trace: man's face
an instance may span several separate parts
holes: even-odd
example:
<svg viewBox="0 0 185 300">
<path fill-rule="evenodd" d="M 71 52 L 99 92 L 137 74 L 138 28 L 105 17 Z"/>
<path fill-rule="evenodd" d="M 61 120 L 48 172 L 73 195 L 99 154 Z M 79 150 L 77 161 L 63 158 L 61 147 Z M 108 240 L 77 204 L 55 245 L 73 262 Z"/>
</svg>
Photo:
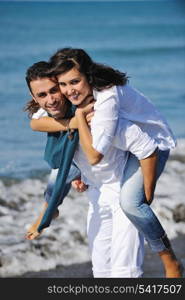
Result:
<svg viewBox="0 0 185 300">
<path fill-rule="evenodd" d="M 46 77 L 47 78 L 40 78 L 36 80 L 31 81 L 30 84 L 31 89 L 33 98 L 35 102 L 39 104 L 39 106 L 45 110 L 55 118 L 59 118 L 63 117 L 65 113 L 65 109 L 66 105 L 65 106 L 66 101 L 62 94 L 61 93 L 57 82 L 51 79 Z"/>
</svg>

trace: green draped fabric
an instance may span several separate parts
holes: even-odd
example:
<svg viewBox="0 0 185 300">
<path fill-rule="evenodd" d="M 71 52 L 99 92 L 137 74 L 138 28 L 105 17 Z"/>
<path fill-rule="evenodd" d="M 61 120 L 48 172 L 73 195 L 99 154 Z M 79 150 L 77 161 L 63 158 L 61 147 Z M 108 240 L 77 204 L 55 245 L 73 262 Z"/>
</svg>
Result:
<svg viewBox="0 0 185 300">
<path fill-rule="evenodd" d="M 47 161 L 51 168 L 55 169 L 58 168 L 58 173 L 52 194 L 46 210 L 44 215 L 38 228 L 38 232 L 39 232 L 50 225 L 53 215 L 59 204 L 60 198 L 63 197 L 65 186 L 66 181 L 70 168 L 74 155 L 75 151 L 79 141 L 79 137 L 78 130 L 75 130 L 72 135 L 72 138 L 70 137 L 68 131 L 64 132 L 48 133 L 47 142 L 45 150 L 45 154 L 44 159 Z M 75 107 L 72 105 L 70 109 L 64 118 L 68 118 L 74 115 Z"/>
</svg>

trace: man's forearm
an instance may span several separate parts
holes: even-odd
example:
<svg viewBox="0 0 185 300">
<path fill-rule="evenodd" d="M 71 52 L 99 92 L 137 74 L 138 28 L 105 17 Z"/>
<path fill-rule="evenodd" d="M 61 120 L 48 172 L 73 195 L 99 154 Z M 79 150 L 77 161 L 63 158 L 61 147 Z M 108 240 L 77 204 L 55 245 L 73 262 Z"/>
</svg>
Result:
<svg viewBox="0 0 185 300">
<path fill-rule="evenodd" d="M 49 132 L 65 131 L 69 129 L 67 128 L 72 128 L 76 129 L 77 127 L 77 122 L 75 117 L 74 117 L 70 119 L 63 119 L 57 120 L 51 117 L 43 117 L 39 119 L 32 119 L 30 122 L 30 126 L 34 131 Z"/>
</svg>

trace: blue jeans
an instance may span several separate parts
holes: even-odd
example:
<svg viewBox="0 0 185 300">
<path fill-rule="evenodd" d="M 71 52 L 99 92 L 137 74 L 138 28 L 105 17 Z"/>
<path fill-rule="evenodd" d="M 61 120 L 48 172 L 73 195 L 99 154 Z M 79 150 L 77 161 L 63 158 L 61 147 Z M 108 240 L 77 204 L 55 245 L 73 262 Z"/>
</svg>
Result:
<svg viewBox="0 0 185 300">
<path fill-rule="evenodd" d="M 71 187 L 71 182 L 76 179 L 80 177 L 81 175 L 81 173 L 77 166 L 73 163 L 72 163 L 70 168 L 68 176 L 66 182 L 65 186 L 64 195 L 65 196 L 61 197 L 59 205 L 63 202 L 63 200 L 67 195 Z M 45 201 L 48 202 L 49 202 L 50 198 L 51 197 L 54 186 L 56 179 L 58 171 L 58 169 L 52 169 L 51 172 L 47 186 L 46 190 L 44 196 L 45 194 Z"/>
<path fill-rule="evenodd" d="M 143 180 L 143 176 L 139 161 L 133 154 L 129 153 L 129 157 L 124 173 L 123 177 L 123 181 L 121 191 L 120 203 L 123 210 L 126 215 L 135 226 L 144 236 L 151 248 L 155 252 L 159 252 L 164 250 L 170 248 L 170 244 L 165 232 L 158 219 L 155 215 L 150 206 L 147 204 L 145 196 Z M 157 178 L 158 179 L 164 169 L 167 160 L 169 155 L 169 150 L 165 151 L 158 150 Z"/>
</svg>

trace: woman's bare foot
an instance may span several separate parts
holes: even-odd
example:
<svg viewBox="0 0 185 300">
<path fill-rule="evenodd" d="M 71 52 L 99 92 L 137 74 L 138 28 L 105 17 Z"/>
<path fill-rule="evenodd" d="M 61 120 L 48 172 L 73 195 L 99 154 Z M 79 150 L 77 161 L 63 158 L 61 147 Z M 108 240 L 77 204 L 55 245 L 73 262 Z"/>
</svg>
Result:
<svg viewBox="0 0 185 300">
<path fill-rule="evenodd" d="M 166 278 L 181 278 L 183 277 L 183 273 L 184 269 L 183 265 L 179 262 L 175 256 L 175 255 L 171 248 L 170 250 L 165 250 L 159 253 L 159 254 L 164 265 L 166 274 Z"/>
<path fill-rule="evenodd" d="M 26 239 L 31 240 L 35 239 L 39 237 L 43 231 L 39 232 L 37 230 L 39 226 L 43 216 L 46 210 L 48 205 L 46 201 L 44 204 L 44 207 L 42 211 L 36 221 L 36 222 L 31 225 L 28 230 L 25 236 Z M 59 214 L 59 210 L 57 208 L 53 215 L 53 219 L 57 218 Z"/>
<path fill-rule="evenodd" d="M 166 278 L 182 278 L 183 268 L 183 266 L 177 261 L 176 261 L 172 264 L 167 266 L 169 267 L 166 269 Z"/>
</svg>

